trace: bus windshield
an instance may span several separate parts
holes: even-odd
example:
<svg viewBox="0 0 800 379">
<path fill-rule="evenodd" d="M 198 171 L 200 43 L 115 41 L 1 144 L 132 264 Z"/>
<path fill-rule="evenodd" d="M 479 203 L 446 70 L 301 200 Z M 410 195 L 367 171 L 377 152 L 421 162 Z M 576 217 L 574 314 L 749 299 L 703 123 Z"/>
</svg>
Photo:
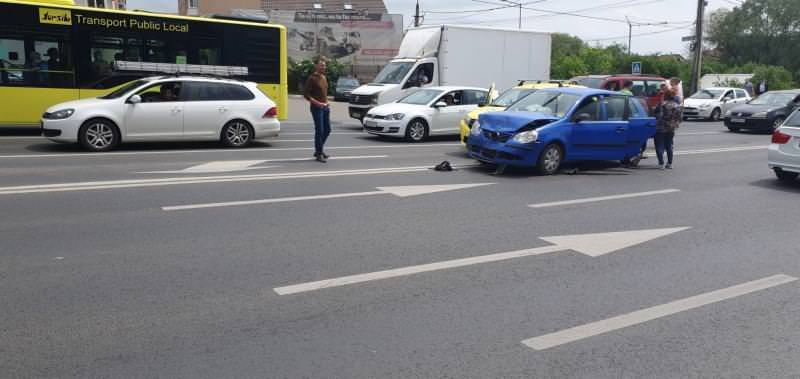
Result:
<svg viewBox="0 0 800 379">
<path fill-rule="evenodd" d="M 372 83 L 381 84 L 399 84 L 410 70 L 414 63 L 412 62 L 391 62 L 383 68 Z"/>
<path fill-rule="evenodd" d="M 131 82 L 104 96 L 98 97 L 100 99 L 114 99 L 119 98 L 134 89 L 147 83 L 147 80 L 138 80 Z"/>
</svg>

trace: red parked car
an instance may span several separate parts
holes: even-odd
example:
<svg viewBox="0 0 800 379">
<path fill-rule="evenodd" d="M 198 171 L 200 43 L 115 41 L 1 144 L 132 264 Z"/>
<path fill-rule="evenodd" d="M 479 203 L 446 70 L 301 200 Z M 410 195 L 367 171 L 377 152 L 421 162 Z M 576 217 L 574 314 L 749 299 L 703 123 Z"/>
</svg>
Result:
<svg viewBox="0 0 800 379">
<path fill-rule="evenodd" d="M 577 82 L 581 85 L 592 88 L 603 89 L 614 91 L 618 91 L 623 88 L 623 84 L 627 79 L 633 82 L 632 93 L 637 97 L 645 99 L 647 106 L 652 110 L 657 106 L 660 99 L 659 92 L 661 84 L 666 84 L 667 80 L 659 76 L 651 75 L 640 75 L 621 74 L 617 75 L 596 75 L 580 76 L 570 79 Z"/>
</svg>

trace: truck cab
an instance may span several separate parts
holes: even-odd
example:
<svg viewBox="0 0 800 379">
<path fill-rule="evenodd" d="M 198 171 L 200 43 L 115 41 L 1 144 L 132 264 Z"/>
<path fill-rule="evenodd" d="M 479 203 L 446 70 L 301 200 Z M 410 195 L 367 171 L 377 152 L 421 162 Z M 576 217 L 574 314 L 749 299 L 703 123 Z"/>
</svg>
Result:
<svg viewBox="0 0 800 379">
<path fill-rule="evenodd" d="M 425 58 L 423 59 L 397 59 L 393 60 L 383 68 L 373 81 L 352 91 L 349 100 L 349 111 L 350 117 L 362 121 L 367 112 L 373 107 L 378 105 L 396 101 L 414 89 L 424 87 L 437 86 L 439 81 L 436 58 Z"/>
</svg>

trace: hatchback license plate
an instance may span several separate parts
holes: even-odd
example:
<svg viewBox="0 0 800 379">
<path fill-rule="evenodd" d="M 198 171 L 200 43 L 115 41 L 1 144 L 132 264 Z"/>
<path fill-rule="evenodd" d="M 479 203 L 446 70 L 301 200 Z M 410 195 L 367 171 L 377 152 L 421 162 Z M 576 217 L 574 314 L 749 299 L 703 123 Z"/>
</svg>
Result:
<svg viewBox="0 0 800 379">
<path fill-rule="evenodd" d="M 377 122 L 371 121 L 365 121 L 364 125 L 370 127 L 378 127 Z"/>
<path fill-rule="evenodd" d="M 732 118 L 730 121 L 730 122 L 735 123 L 745 123 L 746 121 L 745 119 L 741 118 Z"/>
</svg>

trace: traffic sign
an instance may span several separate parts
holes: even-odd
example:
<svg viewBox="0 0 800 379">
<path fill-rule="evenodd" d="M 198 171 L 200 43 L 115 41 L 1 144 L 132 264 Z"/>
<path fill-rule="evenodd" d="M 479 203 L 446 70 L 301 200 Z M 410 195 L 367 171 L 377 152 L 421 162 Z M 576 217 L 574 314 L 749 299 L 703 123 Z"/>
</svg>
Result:
<svg viewBox="0 0 800 379">
<path fill-rule="evenodd" d="M 632 64 L 631 68 L 632 74 L 641 74 L 642 72 L 642 63 L 640 62 L 632 62 Z"/>
</svg>

